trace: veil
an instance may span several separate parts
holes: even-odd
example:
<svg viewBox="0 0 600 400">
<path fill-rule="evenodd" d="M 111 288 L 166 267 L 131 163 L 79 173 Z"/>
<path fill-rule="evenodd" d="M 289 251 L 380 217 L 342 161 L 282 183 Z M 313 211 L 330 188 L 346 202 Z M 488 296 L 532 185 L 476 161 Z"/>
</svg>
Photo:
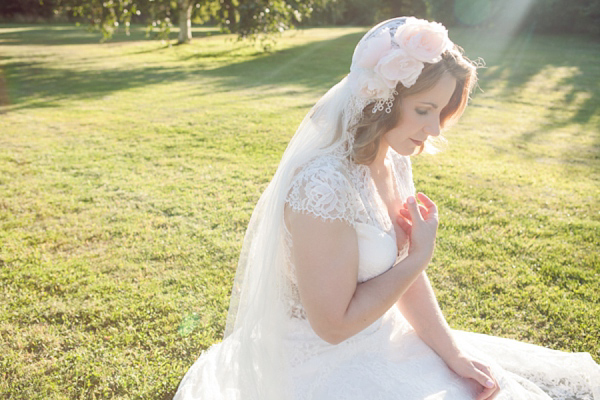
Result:
<svg viewBox="0 0 600 400">
<path fill-rule="evenodd" d="M 282 340 L 288 316 L 285 300 L 288 296 L 289 285 L 284 271 L 285 255 L 284 207 L 288 188 L 297 169 L 312 158 L 321 154 L 334 154 L 338 157 L 347 157 L 352 147 L 353 138 L 348 128 L 354 122 L 354 110 L 361 108 L 361 102 L 351 95 L 348 80 L 344 78 L 324 95 L 305 117 L 285 151 L 279 166 L 272 180 L 260 198 L 251 217 L 244 240 L 232 291 L 224 339 L 231 337 L 239 344 L 238 362 L 240 391 L 244 394 L 244 399 L 279 400 L 284 398 L 285 378 L 283 361 L 285 356 L 282 352 Z"/>
<path fill-rule="evenodd" d="M 309 111 L 286 148 L 274 177 L 260 198 L 251 217 L 245 237 L 233 286 L 224 339 L 232 337 L 239 345 L 237 360 L 239 391 L 244 394 L 244 399 L 279 400 L 284 398 L 285 381 L 282 343 L 287 315 L 285 304 L 288 286 L 283 268 L 285 264 L 284 209 L 288 188 L 297 169 L 311 159 L 322 154 L 330 154 L 342 158 L 351 156 L 354 133 L 353 127 L 359 120 L 366 105 L 376 101 L 383 103 L 393 97 L 393 89 L 378 98 L 368 98 L 357 96 L 351 77 L 347 76 L 329 90 Z M 404 23 L 407 18 L 395 18 L 379 24 L 366 33 L 356 47 L 353 57 L 353 67 L 358 53 L 364 43 L 385 30 L 393 34 L 396 28 Z"/>
<path fill-rule="evenodd" d="M 376 102 L 373 112 L 383 112 L 386 103 L 390 109 L 398 80 L 406 86 L 413 84 L 402 77 L 387 76 L 387 80 L 376 76 L 373 71 L 374 65 L 368 66 L 369 57 L 379 57 L 394 51 L 404 56 L 403 50 L 392 39 L 400 27 L 410 22 L 416 24 L 435 24 L 409 17 L 389 19 L 377 25 L 364 35 L 355 48 L 349 75 L 331 88 L 313 107 L 305 117 L 285 150 L 275 175 L 260 198 L 252 214 L 245 236 L 233 286 L 223 342 L 213 346 L 204 356 L 204 363 L 189 371 L 198 382 L 201 398 L 212 400 L 285 400 L 285 390 L 289 385 L 285 374 L 284 334 L 290 315 L 287 306 L 290 287 L 285 271 L 286 255 L 284 208 L 291 181 L 298 169 L 318 155 L 331 155 L 341 158 L 351 157 L 355 128 L 366 106 Z M 443 40 L 435 51 L 438 55 L 449 45 Z M 442 27 L 447 42 L 447 31 Z"/>
</svg>

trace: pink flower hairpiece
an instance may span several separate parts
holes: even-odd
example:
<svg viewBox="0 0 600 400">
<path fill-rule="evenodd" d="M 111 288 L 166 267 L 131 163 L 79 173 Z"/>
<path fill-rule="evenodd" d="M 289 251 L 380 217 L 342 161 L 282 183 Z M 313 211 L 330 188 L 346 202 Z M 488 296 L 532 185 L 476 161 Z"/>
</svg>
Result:
<svg viewBox="0 0 600 400">
<path fill-rule="evenodd" d="M 390 27 L 385 27 L 358 46 L 354 56 L 349 77 L 353 91 L 356 95 L 368 100 L 379 100 L 377 105 L 373 110 L 374 114 L 377 110 L 382 110 L 387 103 L 386 112 L 390 113 L 393 102 L 393 95 L 397 94 L 395 88 L 398 82 L 408 88 L 415 84 L 424 67 L 424 63 L 435 63 L 440 61 L 442 53 L 453 46 L 446 29 L 442 24 L 410 17 L 391 34 Z"/>
</svg>

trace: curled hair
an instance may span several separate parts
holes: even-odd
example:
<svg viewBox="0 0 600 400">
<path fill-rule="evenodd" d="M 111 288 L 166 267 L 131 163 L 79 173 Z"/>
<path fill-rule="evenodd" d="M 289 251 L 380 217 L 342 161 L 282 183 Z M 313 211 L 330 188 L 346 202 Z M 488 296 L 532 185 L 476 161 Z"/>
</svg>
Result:
<svg viewBox="0 0 600 400">
<path fill-rule="evenodd" d="M 404 87 L 401 83 L 397 83 L 396 90 L 399 94 L 395 96 L 394 104 L 390 113 L 379 111 L 373 114 L 372 110 L 376 103 L 369 104 L 363 110 L 363 116 L 354 128 L 356 130 L 352 154 L 354 161 L 361 164 L 369 164 L 375 159 L 383 134 L 394 128 L 401 119 L 401 103 L 403 98 L 428 90 L 435 86 L 444 74 L 448 73 L 457 80 L 456 87 L 448 103 L 442 110 L 440 116 L 440 124 L 442 128 L 446 128 L 459 119 L 466 107 L 470 93 L 477 81 L 476 69 L 477 65 L 463 56 L 463 49 L 455 45 L 453 49 L 447 51 L 442 54 L 442 60 L 434 64 L 426 63 L 419 77 L 414 85 L 409 88 Z M 423 144 L 418 153 L 423 151 L 425 144 Z"/>
</svg>

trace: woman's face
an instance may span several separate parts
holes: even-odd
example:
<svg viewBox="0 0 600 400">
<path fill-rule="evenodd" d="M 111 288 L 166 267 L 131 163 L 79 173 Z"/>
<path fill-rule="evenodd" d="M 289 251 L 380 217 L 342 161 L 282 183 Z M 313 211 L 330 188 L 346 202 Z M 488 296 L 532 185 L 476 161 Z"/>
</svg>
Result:
<svg viewBox="0 0 600 400">
<path fill-rule="evenodd" d="M 429 136 L 438 136 L 441 130 L 440 123 L 440 114 L 442 110 L 448 103 L 456 87 L 456 79 L 449 74 L 445 73 L 440 79 L 435 86 L 428 90 L 405 97 L 400 105 L 401 109 L 401 117 L 396 126 L 384 134 L 381 141 L 381 145 L 385 147 L 389 146 L 401 155 L 410 155 L 414 154 L 415 150 L 425 142 Z"/>
</svg>

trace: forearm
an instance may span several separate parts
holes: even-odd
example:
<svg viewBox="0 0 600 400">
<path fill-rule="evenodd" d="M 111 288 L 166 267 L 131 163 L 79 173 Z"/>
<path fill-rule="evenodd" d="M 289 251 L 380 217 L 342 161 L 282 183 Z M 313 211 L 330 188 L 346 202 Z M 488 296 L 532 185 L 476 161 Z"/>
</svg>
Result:
<svg viewBox="0 0 600 400">
<path fill-rule="evenodd" d="M 373 323 L 391 308 L 394 304 L 415 281 L 427 265 L 427 261 L 421 257 L 409 255 L 384 273 L 372 279 L 358 284 L 340 323 L 335 331 L 335 340 L 331 341 L 335 343 L 340 342 L 358 333 Z"/>
<path fill-rule="evenodd" d="M 397 307 L 412 326 L 421 339 L 439 355 L 443 359 L 447 361 L 459 355 L 460 351 L 456 343 L 453 338 L 451 330 L 446 321 L 439 306 L 432 287 L 424 270 L 417 278 L 410 288 L 408 288 L 396 303 Z"/>
</svg>

